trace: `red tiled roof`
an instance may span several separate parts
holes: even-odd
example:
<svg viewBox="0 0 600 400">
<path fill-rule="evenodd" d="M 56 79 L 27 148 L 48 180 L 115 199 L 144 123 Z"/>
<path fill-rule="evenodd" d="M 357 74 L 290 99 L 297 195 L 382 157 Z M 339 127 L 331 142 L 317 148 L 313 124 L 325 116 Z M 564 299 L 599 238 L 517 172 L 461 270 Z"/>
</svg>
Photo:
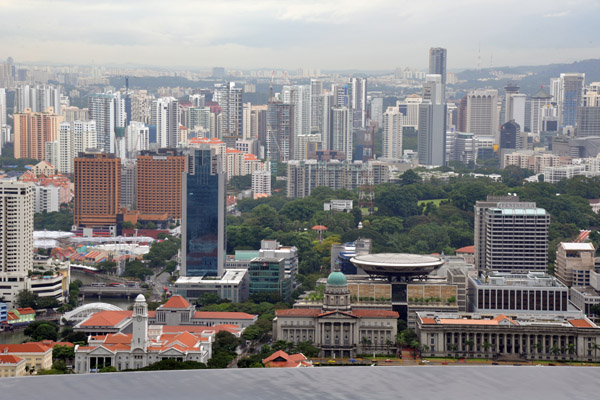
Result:
<svg viewBox="0 0 600 400">
<path fill-rule="evenodd" d="M 456 253 L 466 253 L 470 254 L 473 253 L 474 255 L 474 245 L 470 245 L 472 246 L 467 246 L 460 248 L 456 250 Z"/>
<path fill-rule="evenodd" d="M 10 311 L 7 314 L 7 320 L 10 321 L 14 320 L 18 320 L 19 318 L 14 312 Z"/>
<path fill-rule="evenodd" d="M 22 358 L 17 356 L 5 354 L 0 354 L 0 364 L 17 364 L 23 360 Z"/>
<path fill-rule="evenodd" d="M 398 312 L 389 310 L 367 309 L 356 309 L 358 310 L 353 310 L 351 314 L 361 318 L 367 317 L 366 318 L 372 317 L 373 318 L 399 318 Z"/>
<path fill-rule="evenodd" d="M 29 343 L 17 344 L 4 344 L 0 345 L 0 353 L 44 353 L 50 350 L 51 348 L 42 344 L 38 342 L 27 342 Z"/>
<path fill-rule="evenodd" d="M 275 311 L 276 316 L 284 316 L 305 317 L 314 317 L 322 313 L 320 309 L 312 309 L 296 308 L 294 309 L 284 309 Z"/>
<path fill-rule="evenodd" d="M 423 324 L 436 324 L 435 319 L 433 318 L 425 317 L 421 317 L 421 320 Z"/>
<path fill-rule="evenodd" d="M 94 314 L 87 320 L 82 323 L 81 326 L 108 326 L 112 327 L 118 324 L 123 321 L 123 320 L 132 316 L 133 311 L 126 310 L 124 311 L 101 311 Z"/>
<path fill-rule="evenodd" d="M 301 364 L 306 365 L 310 365 L 306 362 L 307 358 L 301 353 L 290 355 L 283 351 L 284 350 L 279 350 L 263 360 L 262 362 L 269 367 L 285 367 L 292 368 L 297 367 Z M 286 361 L 274 361 L 281 357 Z"/>
<path fill-rule="evenodd" d="M 74 344 L 70 342 L 56 342 L 49 340 L 42 340 L 40 343 L 43 345 L 53 348 L 56 346 L 61 346 L 74 347 Z"/>
<path fill-rule="evenodd" d="M 584 319 L 575 319 L 571 320 L 568 320 L 568 321 L 572 326 L 580 328 L 593 328 L 594 326 Z"/>
<path fill-rule="evenodd" d="M 164 308 L 172 308 L 185 309 L 189 307 L 190 303 L 181 296 L 179 295 L 174 295 L 161 307 Z"/>
<path fill-rule="evenodd" d="M 25 308 L 17 308 L 17 310 L 21 315 L 28 314 L 35 314 L 35 310 L 32 308 L 29 307 Z"/>
<path fill-rule="evenodd" d="M 193 318 L 200 319 L 239 319 L 252 320 L 257 316 L 242 312 L 214 312 L 200 311 L 196 311 Z"/>
</svg>

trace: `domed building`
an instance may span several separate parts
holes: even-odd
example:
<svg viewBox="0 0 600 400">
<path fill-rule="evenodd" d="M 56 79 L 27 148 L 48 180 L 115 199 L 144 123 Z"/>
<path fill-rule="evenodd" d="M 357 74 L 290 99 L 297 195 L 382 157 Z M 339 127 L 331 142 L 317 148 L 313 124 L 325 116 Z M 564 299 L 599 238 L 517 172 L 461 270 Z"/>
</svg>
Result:
<svg viewBox="0 0 600 400">
<path fill-rule="evenodd" d="M 320 307 L 277 310 L 273 323 L 273 339 L 297 343 L 309 341 L 321 349 L 321 357 L 355 357 L 359 354 L 374 353 L 388 354 L 392 349 L 389 343 L 395 343 L 397 328 L 398 313 L 390 310 L 372 309 L 352 309 L 351 298 L 346 277 L 341 271 L 332 271 L 328 277 L 323 294 L 323 302 Z"/>
</svg>

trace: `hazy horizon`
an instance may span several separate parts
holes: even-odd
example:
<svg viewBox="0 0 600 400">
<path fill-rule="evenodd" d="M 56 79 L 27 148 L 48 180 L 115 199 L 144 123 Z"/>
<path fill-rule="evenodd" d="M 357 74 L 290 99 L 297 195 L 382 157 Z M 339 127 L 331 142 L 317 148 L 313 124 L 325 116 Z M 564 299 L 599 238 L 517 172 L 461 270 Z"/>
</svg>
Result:
<svg viewBox="0 0 600 400">
<path fill-rule="evenodd" d="M 143 67 L 204 69 L 217 66 L 233 69 L 297 69 L 388 71 L 400 66 L 421 69 L 427 67 L 429 47 L 444 47 L 448 49 L 448 70 L 497 67 L 568 63 L 593 58 L 600 53 L 600 43 L 594 40 L 595 19 L 600 13 L 600 3 L 592 0 L 561 0 L 497 1 L 458 0 L 452 3 L 438 0 L 407 1 L 374 0 L 367 2 L 352 0 L 258 1 L 224 0 L 217 2 L 183 0 L 167 2 L 152 0 L 62 0 L 50 2 L 41 0 L 0 0 L 0 32 L 3 38 L 0 55 L 13 57 L 17 63 L 33 63 L 136 66 Z"/>
</svg>

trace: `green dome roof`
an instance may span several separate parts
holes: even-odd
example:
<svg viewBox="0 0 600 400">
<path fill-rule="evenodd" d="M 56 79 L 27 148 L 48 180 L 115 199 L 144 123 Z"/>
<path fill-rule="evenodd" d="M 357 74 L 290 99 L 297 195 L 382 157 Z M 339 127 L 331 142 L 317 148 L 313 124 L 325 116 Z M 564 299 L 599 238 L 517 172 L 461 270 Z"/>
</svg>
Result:
<svg viewBox="0 0 600 400">
<path fill-rule="evenodd" d="M 330 273 L 329 278 L 328 276 L 327 283 L 328 285 L 341 286 L 346 286 L 347 284 L 347 280 L 345 276 L 342 272 L 337 271 L 333 271 L 335 272 Z"/>
</svg>

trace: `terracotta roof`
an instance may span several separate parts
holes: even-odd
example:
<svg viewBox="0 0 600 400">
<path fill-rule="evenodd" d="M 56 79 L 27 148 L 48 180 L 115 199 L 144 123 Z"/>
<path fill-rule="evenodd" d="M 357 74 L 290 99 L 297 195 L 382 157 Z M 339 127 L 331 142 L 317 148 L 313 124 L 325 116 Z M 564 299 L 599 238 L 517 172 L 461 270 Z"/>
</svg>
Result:
<svg viewBox="0 0 600 400">
<path fill-rule="evenodd" d="M 580 328 L 594 328 L 594 326 L 584 319 L 574 319 L 572 320 L 568 320 L 568 321 L 572 326 Z"/>
<path fill-rule="evenodd" d="M 28 314 L 35 314 L 35 310 L 29 307 L 25 308 L 17 308 L 17 310 L 21 315 Z"/>
<path fill-rule="evenodd" d="M 226 151 L 228 154 L 243 154 L 243 152 L 239 150 L 230 148 L 227 148 Z"/>
<path fill-rule="evenodd" d="M 456 253 L 466 253 L 470 254 L 473 253 L 474 255 L 474 245 L 470 245 L 472 246 L 467 246 L 460 248 L 456 250 Z"/>
<path fill-rule="evenodd" d="M 257 316 L 242 312 L 214 312 L 200 311 L 196 311 L 193 318 L 200 319 L 237 319 L 252 320 Z"/>
<path fill-rule="evenodd" d="M 307 363 L 306 364 L 307 358 L 301 353 L 290 355 L 282 350 L 279 350 L 263 360 L 262 362 L 269 367 L 277 367 L 292 368 L 297 367 L 301 364 L 307 366 L 311 364 Z M 279 358 L 283 359 L 282 361 L 278 360 Z"/>
<path fill-rule="evenodd" d="M 7 320 L 9 321 L 14 320 L 18 320 L 19 318 L 14 312 L 10 311 L 7 314 Z"/>
<path fill-rule="evenodd" d="M 63 346 L 74 347 L 74 344 L 70 342 L 56 342 L 49 340 L 42 340 L 40 343 L 43 345 L 53 348 L 56 346 Z"/>
<path fill-rule="evenodd" d="M 25 359 L 22 358 L 17 356 L 5 354 L 0 354 L 0 364 L 17 364 Z"/>
<path fill-rule="evenodd" d="M 237 325 L 231 324 L 218 324 L 220 325 L 210 326 L 186 325 L 174 326 L 166 325 L 162 326 L 162 330 L 163 334 L 177 333 L 182 332 L 198 333 L 202 333 L 207 331 L 211 331 L 218 332 L 223 330 L 228 331 L 232 333 L 239 333 L 241 328 Z"/>
<path fill-rule="evenodd" d="M 190 303 L 181 296 L 179 295 L 173 295 L 163 306 L 162 304 L 161 308 L 172 308 L 185 309 L 189 307 Z"/>
<path fill-rule="evenodd" d="M 322 225 L 316 225 L 311 228 L 313 230 L 327 230 L 328 228 Z"/>
<path fill-rule="evenodd" d="M 104 344 L 130 344 L 132 340 L 132 334 L 126 334 L 119 332 L 120 333 L 106 335 L 104 340 Z"/>
<path fill-rule="evenodd" d="M 500 322 L 505 320 L 509 321 L 512 325 L 518 325 L 515 321 L 503 315 L 499 315 L 492 319 L 478 319 L 456 318 L 443 318 L 439 319 L 439 324 L 456 325 L 485 325 L 492 326 L 499 325 Z"/>
<path fill-rule="evenodd" d="M 44 353 L 50 350 L 51 348 L 42 344 L 38 342 L 27 342 L 29 343 L 17 344 L 4 344 L 0 345 L 0 353 Z"/>
<path fill-rule="evenodd" d="M 305 317 L 314 317 L 322 313 L 320 309 L 310 309 L 298 308 L 296 309 L 288 309 L 276 310 L 275 313 L 276 316 L 284 316 Z"/>
<path fill-rule="evenodd" d="M 389 310 L 366 309 L 358 309 L 352 311 L 352 315 L 354 315 L 361 318 L 366 317 L 371 317 L 378 318 L 376 317 L 389 318 L 399 318 L 398 312 Z"/>
<path fill-rule="evenodd" d="M 423 324 L 436 324 L 436 322 L 434 318 L 425 317 L 421 317 L 421 320 Z"/>
<path fill-rule="evenodd" d="M 131 317 L 133 312 L 134 311 L 127 310 L 123 311 L 101 311 L 93 314 L 85 321 L 80 326 L 107 326 L 112 327 L 118 324 L 124 320 Z"/>
</svg>

